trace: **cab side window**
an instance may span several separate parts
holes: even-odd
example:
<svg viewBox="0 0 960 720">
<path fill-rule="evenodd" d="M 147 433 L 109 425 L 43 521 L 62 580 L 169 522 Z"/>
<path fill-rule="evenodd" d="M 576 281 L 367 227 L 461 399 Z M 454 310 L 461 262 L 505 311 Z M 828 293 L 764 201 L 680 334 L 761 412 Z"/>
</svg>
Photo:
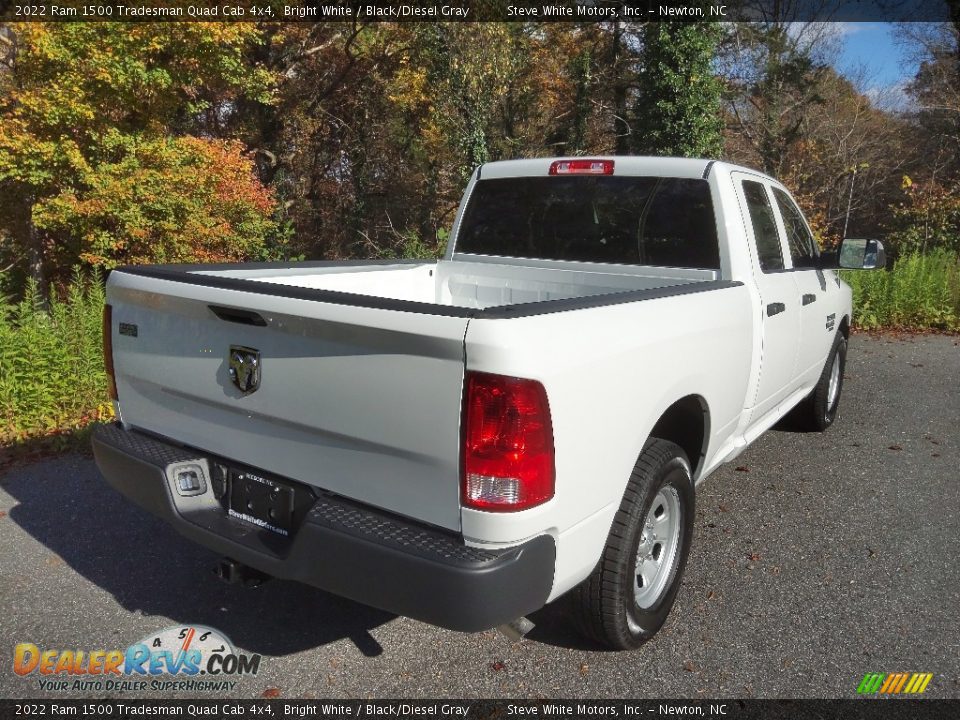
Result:
<svg viewBox="0 0 960 720">
<path fill-rule="evenodd" d="M 772 206 L 764 186 L 758 182 L 745 180 L 741 183 L 754 233 L 758 257 L 761 270 L 765 273 L 784 269 L 784 263 L 780 240 Z"/>
<path fill-rule="evenodd" d="M 794 268 L 817 268 L 817 245 L 806 224 L 801 213 L 789 195 L 777 188 L 772 188 L 784 223 L 789 248 Z"/>
</svg>

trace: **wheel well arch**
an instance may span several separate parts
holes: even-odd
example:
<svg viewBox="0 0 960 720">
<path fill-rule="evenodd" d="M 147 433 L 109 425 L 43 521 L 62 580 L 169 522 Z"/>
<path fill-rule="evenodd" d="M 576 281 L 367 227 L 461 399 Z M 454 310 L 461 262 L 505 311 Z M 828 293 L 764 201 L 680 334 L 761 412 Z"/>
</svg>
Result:
<svg viewBox="0 0 960 720">
<path fill-rule="evenodd" d="M 850 325 L 850 320 L 848 315 L 844 315 L 839 325 L 839 331 L 845 339 L 849 339 Z"/>
<path fill-rule="evenodd" d="M 696 477 L 706 455 L 710 426 L 709 408 L 704 398 L 698 395 L 688 395 L 676 401 L 663 412 L 651 430 L 650 436 L 676 443 L 685 451 L 691 464 L 692 477 Z"/>
</svg>

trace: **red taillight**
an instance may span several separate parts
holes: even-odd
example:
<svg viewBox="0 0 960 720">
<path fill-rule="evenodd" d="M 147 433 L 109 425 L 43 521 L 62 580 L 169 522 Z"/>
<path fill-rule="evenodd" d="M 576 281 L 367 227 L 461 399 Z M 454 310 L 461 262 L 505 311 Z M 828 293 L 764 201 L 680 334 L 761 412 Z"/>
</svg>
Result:
<svg viewBox="0 0 960 720">
<path fill-rule="evenodd" d="M 465 425 L 463 455 L 462 500 L 465 507 L 493 511 L 513 511 L 526 509 L 543 503 L 553 498 L 555 485 L 554 452 L 552 425 L 548 401 L 543 385 L 537 381 L 469 371 L 467 375 L 464 408 Z"/>
<path fill-rule="evenodd" d="M 575 174 L 598 175 L 612 175 L 614 170 L 614 160 L 582 159 L 572 159 L 570 160 L 559 160 L 552 163 L 549 170 L 549 175 L 568 175 Z"/>
<path fill-rule="evenodd" d="M 103 310 L 102 334 L 103 336 L 103 348 L 105 369 L 108 379 L 108 386 L 110 399 L 114 400 L 118 400 L 117 391 L 114 372 L 112 344 L 112 305 L 106 304 Z"/>
</svg>

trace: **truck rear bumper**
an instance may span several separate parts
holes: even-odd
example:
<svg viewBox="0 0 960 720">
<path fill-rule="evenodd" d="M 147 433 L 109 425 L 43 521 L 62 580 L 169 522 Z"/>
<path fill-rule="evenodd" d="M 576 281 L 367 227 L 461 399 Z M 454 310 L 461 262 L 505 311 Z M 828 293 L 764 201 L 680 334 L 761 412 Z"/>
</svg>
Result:
<svg viewBox="0 0 960 720">
<path fill-rule="evenodd" d="M 230 516 L 212 494 L 210 466 L 221 459 L 113 424 L 96 429 L 92 442 L 96 463 L 109 484 L 135 503 L 170 523 L 180 534 L 212 550 L 275 577 L 291 579 L 379 608 L 453 630 L 475 632 L 509 622 L 543 606 L 552 588 L 556 553 L 554 538 L 544 535 L 512 548 L 493 551 L 467 547 L 458 536 L 328 494 L 319 493 L 299 526 L 287 537 Z M 186 496 L 177 491 L 171 469 L 186 462 L 202 468 L 206 478 L 204 492 Z"/>
</svg>

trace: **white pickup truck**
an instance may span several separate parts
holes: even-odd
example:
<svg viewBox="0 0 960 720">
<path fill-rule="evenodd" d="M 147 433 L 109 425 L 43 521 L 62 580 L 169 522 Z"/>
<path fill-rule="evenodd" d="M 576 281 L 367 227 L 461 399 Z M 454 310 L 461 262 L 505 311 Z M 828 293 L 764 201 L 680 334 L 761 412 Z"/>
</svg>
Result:
<svg viewBox="0 0 960 720">
<path fill-rule="evenodd" d="M 467 632 L 508 625 L 569 592 L 577 622 L 588 635 L 614 648 L 634 648 L 658 631 L 674 601 L 692 538 L 695 486 L 792 410 L 813 430 L 827 428 L 837 415 L 851 313 L 851 292 L 831 268 L 883 266 L 883 247 L 875 240 L 847 240 L 838 255 L 821 255 L 802 215 L 782 184 L 751 170 L 708 160 L 610 157 L 496 162 L 477 168 L 465 192 L 443 260 L 122 267 L 108 277 L 104 349 L 119 421 L 94 433 L 96 462 L 111 485 L 191 539 L 226 557 L 218 567 L 225 578 L 252 583 L 263 575 L 290 578 L 412 618 Z"/>
</svg>

